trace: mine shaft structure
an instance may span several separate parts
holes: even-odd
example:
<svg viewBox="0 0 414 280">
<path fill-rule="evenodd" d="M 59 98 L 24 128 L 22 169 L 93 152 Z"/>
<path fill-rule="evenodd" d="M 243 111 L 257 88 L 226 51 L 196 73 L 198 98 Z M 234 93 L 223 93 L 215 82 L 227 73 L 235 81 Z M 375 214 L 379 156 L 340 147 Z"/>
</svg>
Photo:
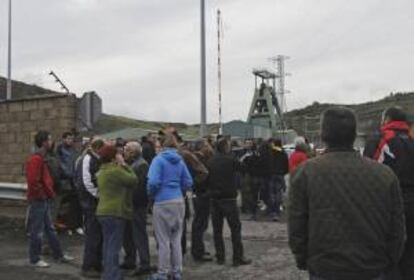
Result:
<svg viewBox="0 0 414 280">
<path fill-rule="evenodd" d="M 283 115 L 283 108 L 277 95 L 276 89 L 277 81 L 280 76 L 266 69 L 256 69 L 252 71 L 255 78 L 255 87 L 254 94 L 247 121 L 252 125 L 265 127 L 271 129 L 273 133 L 280 131 L 285 131 L 286 127 Z"/>
</svg>

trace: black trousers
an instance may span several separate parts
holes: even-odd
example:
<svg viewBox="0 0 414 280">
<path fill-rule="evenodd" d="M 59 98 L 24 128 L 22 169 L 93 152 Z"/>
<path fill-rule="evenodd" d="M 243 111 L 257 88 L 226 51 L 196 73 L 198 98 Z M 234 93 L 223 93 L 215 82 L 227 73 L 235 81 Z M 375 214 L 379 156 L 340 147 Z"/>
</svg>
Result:
<svg viewBox="0 0 414 280">
<path fill-rule="evenodd" d="M 150 267 L 150 259 L 149 242 L 147 230 L 147 208 L 138 208 L 134 210 L 134 215 L 132 221 L 127 221 L 125 228 L 124 235 L 123 246 L 125 253 L 125 258 L 124 263 L 128 265 L 135 266 L 137 258 L 137 250 L 139 255 L 140 263 L 140 267 L 145 269 Z"/>
<path fill-rule="evenodd" d="M 100 271 L 102 268 L 102 248 L 103 244 L 102 229 L 100 224 L 95 213 L 95 209 L 84 209 L 85 229 L 85 233 L 84 252 L 83 259 L 82 270 L 86 271 L 92 269 Z"/>
<path fill-rule="evenodd" d="M 405 249 L 400 264 L 400 271 L 402 280 L 409 280 L 414 279 L 414 202 L 410 201 L 411 202 L 405 202 L 405 210 L 406 226 L 407 240 L 405 245 Z"/>
<path fill-rule="evenodd" d="M 185 216 L 183 222 L 183 231 L 181 239 L 182 252 L 183 256 L 186 255 L 187 251 L 187 223 L 190 218 L 191 215 L 190 210 L 190 206 L 189 201 L 187 197 L 184 198 L 185 206 Z"/>
<path fill-rule="evenodd" d="M 231 231 L 231 237 L 233 249 L 233 261 L 237 261 L 243 258 L 244 255 L 241 234 L 241 223 L 236 199 L 230 199 L 228 200 L 212 200 L 211 209 L 214 240 L 216 252 L 216 256 L 218 260 L 225 260 L 225 245 L 224 241 L 223 234 L 224 219 L 226 219 Z"/>
<path fill-rule="evenodd" d="M 194 211 L 194 218 L 192 223 L 191 244 L 191 253 L 194 258 L 202 258 L 205 253 L 205 247 L 203 239 L 204 234 L 208 228 L 210 213 L 210 197 L 204 194 L 200 194 L 193 199 Z"/>
</svg>

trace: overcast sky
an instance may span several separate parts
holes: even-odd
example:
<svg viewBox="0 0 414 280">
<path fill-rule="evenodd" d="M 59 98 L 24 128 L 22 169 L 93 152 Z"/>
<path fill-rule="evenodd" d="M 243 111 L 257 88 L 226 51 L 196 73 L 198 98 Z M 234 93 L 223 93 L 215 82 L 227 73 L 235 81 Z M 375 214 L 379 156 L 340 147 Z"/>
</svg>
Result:
<svg viewBox="0 0 414 280">
<path fill-rule="evenodd" d="M 266 58 L 279 54 L 290 55 L 285 68 L 293 75 L 286 80 L 287 87 L 292 93 L 287 96 L 287 104 L 290 109 L 306 106 L 314 101 L 327 102 L 356 103 L 381 98 L 393 91 L 414 91 L 414 0 L 402 0 L 207 0 L 208 82 L 208 120 L 215 123 L 218 119 L 216 28 L 216 9 L 221 8 L 224 19 L 223 65 L 223 107 L 225 120 L 246 119 L 253 93 L 254 83 L 251 69 L 260 66 L 271 67 Z M 53 69 L 74 93 L 96 90 L 104 100 L 104 112 L 149 120 L 176 121 L 194 123 L 199 121 L 199 13 L 199 0 L 13 0 L 14 10 L 13 59 L 14 63 L 13 78 L 59 91 L 59 88 L 47 74 Z M 7 0 L 1 0 L 0 5 L 0 76 L 6 74 Z"/>
</svg>

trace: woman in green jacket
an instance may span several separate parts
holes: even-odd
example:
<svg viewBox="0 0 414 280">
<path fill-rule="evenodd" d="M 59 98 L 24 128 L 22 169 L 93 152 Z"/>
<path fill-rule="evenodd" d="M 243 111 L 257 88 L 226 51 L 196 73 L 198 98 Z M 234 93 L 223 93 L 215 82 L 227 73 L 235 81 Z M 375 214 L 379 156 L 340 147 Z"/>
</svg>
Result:
<svg viewBox="0 0 414 280">
<path fill-rule="evenodd" d="M 124 228 L 127 220 L 131 220 L 133 211 L 132 201 L 133 188 L 138 185 L 138 180 L 134 172 L 125 163 L 121 154 L 117 153 L 116 147 L 112 145 L 105 145 L 99 152 L 100 157 L 102 164 L 97 176 L 99 195 L 99 201 L 96 214 L 102 227 L 103 237 L 103 258 L 104 272 L 102 280 L 119 280 L 124 278 L 119 266 L 119 252 L 122 246 Z"/>
</svg>

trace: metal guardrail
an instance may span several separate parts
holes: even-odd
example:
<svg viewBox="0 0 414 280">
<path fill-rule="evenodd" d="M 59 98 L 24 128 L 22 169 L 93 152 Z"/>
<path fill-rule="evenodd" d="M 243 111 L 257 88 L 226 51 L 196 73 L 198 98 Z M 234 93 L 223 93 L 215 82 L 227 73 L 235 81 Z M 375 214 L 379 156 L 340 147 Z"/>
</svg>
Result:
<svg viewBox="0 0 414 280">
<path fill-rule="evenodd" d="M 26 184 L 8 183 L 0 182 L 0 199 L 21 200 L 26 200 L 26 194 L 27 186 Z"/>
</svg>

